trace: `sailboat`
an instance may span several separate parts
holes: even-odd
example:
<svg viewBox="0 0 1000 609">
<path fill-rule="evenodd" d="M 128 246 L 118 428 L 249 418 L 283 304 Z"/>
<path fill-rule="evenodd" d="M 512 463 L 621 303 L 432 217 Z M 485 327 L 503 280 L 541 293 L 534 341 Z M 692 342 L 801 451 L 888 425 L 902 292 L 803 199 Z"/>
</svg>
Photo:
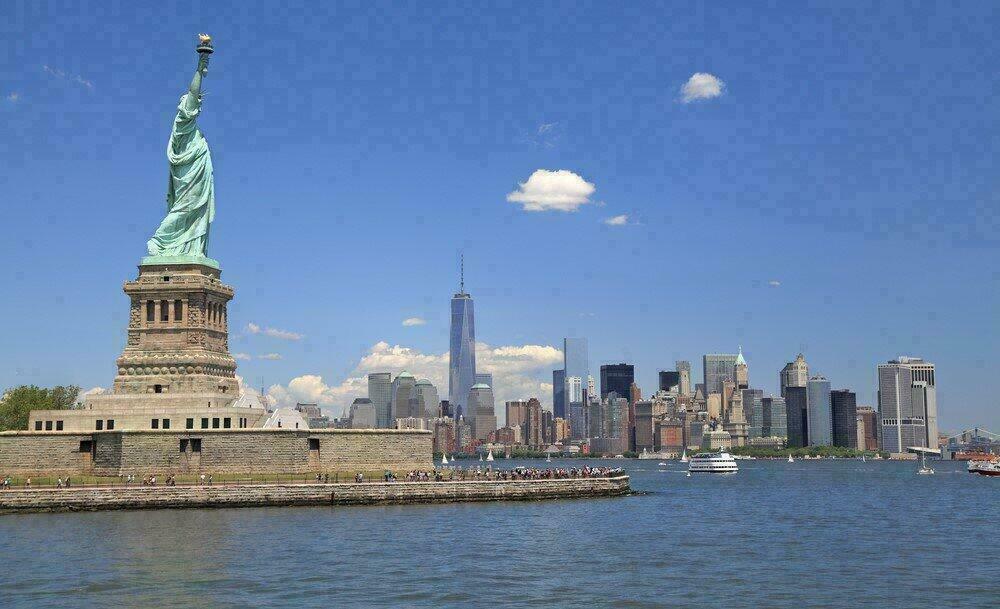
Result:
<svg viewBox="0 0 1000 609">
<path fill-rule="evenodd" d="M 486 459 L 486 461 L 490 462 L 494 461 L 494 456 L 493 458 L 492 450 L 490 450 Z"/>
<path fill-rule="evenodd" d="M 680 462 L 682 463 L 686 463 L 690 462 L 686 454 L 686 447 L 685 447 L 682 452 L 682 457 L 681 455 Z"/>
<path fill-rule="evenodd" d="M 482 462 L 483 462 L 483 457 L 480 453 L 480 456 L 479 461 Z"/>
<path fill-rule="evenodd" d="M 862 462 L 866 462 L 866 458 L 865 454 L 862 454 Z"/>
<path fill-rule="evenodd" d="M 441 464 L 444 465 L 448 465 L 449 462 L 448 461 L 446 453 L 442 453 L 442 457 Z"/>
<path fill-rule="evenodd" d="M 552 461 L 551 454 L 547 453 L 546 459 L 546 463 L 551 463 Z"/>
<path fill-rule="evenodd" d="M 921 466 L 916 473 L 926 475 L 935 473 L 933 469 L 927 466 L 926 461 L 926 452 L 921 452 Z"/>
<path fill-rule="evenodd" d="M 788 457 L 788 462 L 790 463 L 794 463 L 794 460 L 791 454 L 789 454 Z"/>
</svg>

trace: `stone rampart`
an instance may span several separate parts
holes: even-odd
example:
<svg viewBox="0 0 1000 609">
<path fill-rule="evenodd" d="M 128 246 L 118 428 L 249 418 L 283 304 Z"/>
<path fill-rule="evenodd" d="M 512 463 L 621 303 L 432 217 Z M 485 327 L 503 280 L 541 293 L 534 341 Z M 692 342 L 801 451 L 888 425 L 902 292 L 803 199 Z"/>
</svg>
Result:
<svg viewBox="0 0 1000 609">
<path fill-rule="evenodd" d="M 586 478 L 504 481 L 418 482 L 383 482 L 316 484 L 241 484 L 202 486 L 148 486 L 15 489 L 0 491 L 0 514 L 34 512 L 180 508 L 352 505 L 431 503 L 602 497 L 619 496 L 629 493 L 629 476 L 620 476 L 612 478 Z"/>
<path fill-rule="evenodd" d="M 162 430 L 77 433 L 71 432 L 56 433 L 8 432 L 0 433 L 0 475 L 64 476 L 69 475 L 117 476 L 124 474 L 209 474 L 345 472 L 358 471 L 428 469 L 432 467 L 432 434 L 426 431 L 412 430 L 346 430 L 236 429 L 232 430 Z"/>
</svg>

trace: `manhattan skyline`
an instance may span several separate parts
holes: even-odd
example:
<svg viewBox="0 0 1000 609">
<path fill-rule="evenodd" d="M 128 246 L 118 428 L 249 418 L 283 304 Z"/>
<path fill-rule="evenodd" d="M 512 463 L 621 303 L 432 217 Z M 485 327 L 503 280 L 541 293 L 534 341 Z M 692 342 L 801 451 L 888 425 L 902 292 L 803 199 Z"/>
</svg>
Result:
<svg viewBox="0 0 1000 609">
<path fill-rule="evenodd" d="M 875 405 L 876 365 L 904 354 L 935 362 L 942 380 L 937 397 L 942 430 L 1000 423 L 995 393 L 986 382 L 998 353 L 995 171 L 991 146 L 996 134 L 994 13 L 893 15 L 878 8 L 843 10 L 832 25 L 821 7 L 782 7 L 780 16 L 736 6 L 704 8 L 699 16 L 677 16 L 642 7 L 600 8 L 564 21 L 529 9 L 452 12 L 458 28 L 437 34 L 416 8 L 331 10 L 323 18 L 291 28 L 251 9 L 206 24 L 191 14 L 77 15 L 19 14 L 0 61 L 0 159 L 12 222 L 26 228 L 0 243 L 9 297 L 0 301 L 0 313 L 7 322 L 0 358 L 0 384 L 107 386 L 112 356 L 124 345 L 121 281 L 142 256 L 147 229 L 163 211 L 162 132 L 176 108 L 162 100 L 185 81 L 173 51 L 193 30 L 210 30 L 227 49 L 213 65 L 206 105 L 225 98 L 234 112 L 206 114 L 203 126 L 219 159 L 217 199 L 224 218 L 213 230 L 212 249 L 227 282 L 245 286 L 230 308 L 231 346 L 247 384 L 265 385 L 277 400 L 320 402 L 336 415 L 367 390 L 367 371 L 411 372 L 447 389 L 448 308 L 459 247 L 466 252 L 469 288 L 479 312 L 477 371 L 494 373 L 497 409 L 507 399 L 535 397 L 551 408 L 551 370 L 561 367 L 563 337 L 587 338 L 591 376 L 604 364 L 632 363 L 644 394 L 656 389 L 658 372 L 688 359 L 698 380 L 703 354 L 745 352 L 753 386 L 778 395 L 778 371 L 800 351 L 833 388 L 855 390 L 859 404 Z M 931 46 L 912 33 L 887 42 L 880 32 L 900 18 L 943 41 Z M 559 180 L 575 212 L 547 202 L 534 187 Z M 604 21 L 635 44 L 607 49 L 595 32 Z M 107 173 L 112 164 L 134 169 L 101 182 L 100 194 L 75 187 Z M 130 34 L 109 41 L 87 33 L 104 22 Z M 107 238 L 80 240 L 77 226 Z M 289 191 L 284 177 L 307 185 Z M 113 131 L 96 127 L 110 115 Z M 892 68 L 918 64 L 920 73 Z"/>
</svg>

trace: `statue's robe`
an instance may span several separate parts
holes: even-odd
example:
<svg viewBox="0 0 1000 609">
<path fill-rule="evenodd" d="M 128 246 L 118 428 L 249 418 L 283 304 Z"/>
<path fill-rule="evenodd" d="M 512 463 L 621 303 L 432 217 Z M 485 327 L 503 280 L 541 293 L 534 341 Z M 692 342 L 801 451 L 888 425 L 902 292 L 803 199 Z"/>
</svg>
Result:
<svg viewBox="0 0 1000 609">
<path fill-rule="evenodd" d="M 214 219 L 214 185 L 212 161 L 207 142 L 197 126 L 196 120 L 201 108 L 201 98 L 188 93 L 181 97 L 167 149 L 169 165 L 169 180 L 167 194 L 167 214 L 146 246 L 150 255 L 174 255 L 207 256 L 207 250 L 211 223 Z"/>
</svg>

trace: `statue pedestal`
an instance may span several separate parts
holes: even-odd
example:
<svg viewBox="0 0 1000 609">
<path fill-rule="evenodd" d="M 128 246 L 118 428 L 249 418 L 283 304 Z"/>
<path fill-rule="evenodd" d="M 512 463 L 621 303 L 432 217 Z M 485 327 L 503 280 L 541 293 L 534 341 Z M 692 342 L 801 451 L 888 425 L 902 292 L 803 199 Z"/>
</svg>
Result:
<svg viewBox="0 0 1000 609">
<path fill-rule="evenodd" d="M 143 259 L 137 279 L 125 283 L 124 290 L 131 302 L 127 344 L 117 362 L 117 373 L 113 387 L 114 394 L 193 394 L 220 393 L 235 399 L 238 395 L 238 383 L 235 377 L 236 363 L 228 350 L 227 304 L 234 296 L 233 288 L 221 282 L 218 263 L 204 257 L 151 256 Z"/>
</svg>

